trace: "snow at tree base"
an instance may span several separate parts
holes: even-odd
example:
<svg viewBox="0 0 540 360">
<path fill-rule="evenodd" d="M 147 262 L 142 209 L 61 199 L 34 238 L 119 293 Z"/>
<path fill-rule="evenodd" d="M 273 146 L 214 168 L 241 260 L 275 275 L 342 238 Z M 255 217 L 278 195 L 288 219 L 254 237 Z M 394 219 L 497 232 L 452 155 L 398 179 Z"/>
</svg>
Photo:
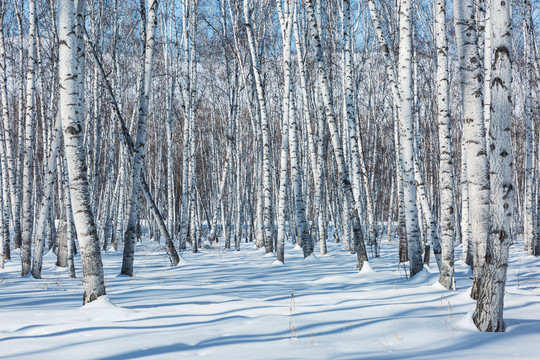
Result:
<svg viewBox="0 0 540 360">
<path fill-rule="evenodd" d="M 540 181 L 540 1 L 515 0 L 0 0 L 0 359 L 130 359 L 139 358 L 282 359 L 540 359 Z"/>
</svg>

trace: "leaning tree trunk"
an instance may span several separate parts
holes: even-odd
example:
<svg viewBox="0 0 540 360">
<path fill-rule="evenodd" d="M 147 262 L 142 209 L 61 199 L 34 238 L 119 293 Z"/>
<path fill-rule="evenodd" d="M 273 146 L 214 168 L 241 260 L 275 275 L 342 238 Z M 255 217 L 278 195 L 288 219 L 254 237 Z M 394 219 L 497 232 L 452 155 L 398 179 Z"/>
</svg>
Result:
<svg viewBox="0 0 540 360">
<path fill-rule="evenodd" d="M 106 293 L 103 272 L 103 267 L 95 223 L 91 208 L 85 151 L 83 143 L 83 106 L 79 102 L 79 89 L 78 78 L 85 75 L 78 72 L 77 60 L 78 50 L 78 43 L 77 34 L 81 35 L 84 24 L 84 0 L 61 0 L 59 6 L 59 83 L 60 95 L 59 102 L 61 113 L 66 156 L 69 173 L 70 193 L 78 239 L 81 250 L 84 289 L 83 304 L 93 301 Z"/>
<path fill-rule="evenodd" d="M 129 155 L 133 156 L 135 147 L 134 143 L 125 124 L 118 102 L 117 102 L 111 85 L 107 78 L 102 65 L 97 55 L 93 45 L 85 31 L 84 35 L 86 40 L 89 44 L 90 53 L 102 77 L 112 105 L 120 131 L 122 141 Z M 143 172 L 141 180 L 141 188 L 146 201 L 154 218 L 157 223 L 162 236 L 164 236 L 171 266 L 176 266 L 179 262 L 180 259 L 168 231 L 162 216 L 161 215 L 149 190 L 148 184 L 146 183 Z M 116 185 L 118 187 L 118 181 Z"/>
<path fill-rule="evenodd" d="M 338 183 L 341 191 L 344 196 L 345 203 L 348 207 L 347 217 L 352 225 L 354 246 L 356 250 L 359 270 L 361 270 L 364 264 L 368 259 L 359 219 L 359 215 L 356 208 L 350 180 L 348 172 L 346 168 L 344 153 L 340 139 L 335 114 L 334 107 L 331 101 L 327 74 L 324 62 L 321 40 L 315 14 L 312 0 L 304 0 L 305 7 L 310 26 L 310 31 L 312 39 L 316 48 L 316 66 L 318 75 L 317 80 L 321 92 L 324 105 L 324 110 L 330 131 L 331 139 L 334 150 L 334 156 L 336 161 L 338 174 Z"/>
<path fill-rule="evenodd" d="M 491 225 L 491 230 L 487 245 L 484 268 L 479 283 L 479 297 L 473 319 L 479 330 L 489 332 L 501 332 L 505 330 L 503 319 L 503 311 L 505 287 L 508 264 L 509 249 L 511 242 L 511 224 L 514 200 L 514 188 L 512 182 L 512 159 L 511 138 L 512 96 L 511 92 L 512 78 L 512 36 L 511 3 L 493 0 L 491 4 L 492 37 L 491 94 L 490 155 L 489 155 L 491 195 L 490 209 Z"/>
</svg>

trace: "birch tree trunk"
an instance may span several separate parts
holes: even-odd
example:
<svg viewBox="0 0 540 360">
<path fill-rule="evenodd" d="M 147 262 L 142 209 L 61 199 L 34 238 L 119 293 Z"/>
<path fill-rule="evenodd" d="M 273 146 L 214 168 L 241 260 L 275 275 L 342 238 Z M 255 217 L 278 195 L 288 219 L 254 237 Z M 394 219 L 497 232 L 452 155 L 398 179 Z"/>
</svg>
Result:
<svg viewBox="0 0 540 360">
<path fill-rule="evenodd" d="M 334 107 L 331 101 L 327 74 L 326 72 L 322 50 L 322 46 L 317 23 L 314 12 L 313 4 L 313 0 L 304 0 L 304 3 L 310 27 L 312 40 L 316 49 L 316 64 L 318 77 L 317 78 L 322 97 L 326 119 L 330 130 L 332 144 L 334 149 L 334 156 L 336 161 L 338 173 L 338 183 L 344 197 L 344 201 L 348 212 L 347 217 L 353 228 L 353 239 L 356 250 L 359 270 L 361 270 L 364 264 L 368 260 L 362 232 L 356 207 L 349 175 L 345 163 L 345 158 L 338 131 L 335 114 Z"/>
<path fill-rule="evenodd" d="M 143 56 L 142 85 L 139 96 L 139 115 L 137 131 L 137 137 L 133 157 L 133 164 L 131 174 L 131 185 L 128 206 L 128 212 L 129 216 L 124 241 L 125 242 L 121 274 L 131 276 L 133 276 L 133 264 L 134 256 L 139 197 L 141 184 L 141 171 L 143 167 L 145 154 L 147 120 L 148 114 L 148 105 L 151 86 L 155 32 L 157 22 L 156 15 L 158 4 L 157 0 L 148 0 L 148 14 L 147 23 L 140 26 L 146 26 L 146 37 L 144 41 Z M 142 3 L 141 10 L 144 19 L 144 3 Z"/>
<path fill-rule="evenodd" d="M 525 75 L 525 94 L 526 92 L 524 111 L 526 128 L 525 132 L 526 140 L 525 187 L 524 224 L 524 237 L 525 249 L 529 255 L 535 255 L 536 229 L 534 222 L 536 218 L 536 209 L 535 202 L 536 194 L 534 185 L 536 181 L 536 176 L 533 162 L 534 150 L 532 142 L 534 135 L 533 127 L 532 86 L 533 79 L 532 72 L 531 39 L 532 35 L 531 6 L 531 0 L 524 0 L 525 10 L 525 20 L 523 25 L 524 43 Z"/>
<path fill-rule="evenodd" d="M 297 229 L 301 239 L 304 258 L 310 256 L 313 251 L 313 246 L 306 217 L 306 208 L 304 200 L 304 193 L 302 185 L 302 177 L 303 179 L 302 167 L 299 160 L 300 150 L 299 152 L 298 136 L 299 132 L 295 114 L 294 98 L 291 97 L 290 101 L 289 122 L 289 144 L 291 167 L 291 174 L 293 189 Z"/>
<path fill-rule="evenodd" d="M 56 174 L 57 155 L 61 142 L 61 126 L 59 117 L 55 118 L 54 135 L 54 140 L 50 145 L 51 147 L 48 152 L 47 166 L 44 183 L 45 187 L 43 194 L 36 225 L 34 254 L 32 266 L 32 276 L 36 279 L 41 279 L 41 273 L 45 235 L 46 222 L 49 218 L 51 209 L 51 204 L 53 196 L 53 190 L 57 179 Z"/>
<path fill-rule="evenodd" d="M 353 99 L 352 48 L 351 23 L 350 0 L 342 0 L 342 27 L 343 49 L 343 86 L 344 90 L 343 95 L 344 99 L 343 104 L 344 123 L 348 126 L 350 149 L 351 172 L 353 193 L 357 210 L 360 215 L 361 191 L 361 184 L 363 185 L 366 198 L 367 216 L 368 220 L 367 225 L 367 243 L 371 246 L 375 246 L 375 254 L 378 254 L 376 234 L 376 226 L 374 218 L 374 212 L 369 183 L 363 157 L 364 156 L 359 133 L 357 131 L 356 117 Z"/>
<path fill-rule="evenodd" d="M 461 229 L 462 251 L 462 260 L 468 265 L 472 267 L 474 264 L 474 253 L 475 251 L 470 227 L 469 202 L 469 196 L 467 180 L 467 167 L 465 151 L 465 145 L 462 139 L 461 150 L 461 180 L 460 178 L 461 186 Z"/>
<path fill-rule="evenodd" d="M 287 185 L 289 174 L 288 174 L 289 139 L 291 135 L 289 128 L 289 124 L 291 120 L 291 79 L 290 71 L 291 61 L 291 39 L 293 23 L 292 22 L 292 16 L 294 5 L 290 0 L 285 0 L 284 4 L 280 0 L 276 1 L 283 41 L 283 72 L 284 82 L 282 106 L 281 135 L 280 176 L 280 182 L 278 200 L 278 213 L 277 211 L 278 228 L 276 252 L 276 260 L 284 264 L 284 251 L 286 235 L 285 227 L 286 223 L 287 195 Z M 293 149 L 291 149 L 291 160 L 293 155 Z M 307 246 L 302 242 L 303 247 Z M 297 180 L 293 177 L 293 181 Z"/>
<path fill-rule="evenodd" d="M 249 4 L 249 0 L 243 0 L 245 23 L 252 63 L 252 67 L 257 93 L 257 97 L 259 105 L 260 116 L 262 132 L 262 149 L 263 157 L 262 161 L 263 191 L 263 198 L 264 226 L 265 232 L 264 241 L 267 254 L 273 251 L 273 244 L 274 240 L 273 235 L 272 195 L 271 190 L 270 150 L 270 128 L 267 116 L 266 101 L 261 78 L 261 71 L 252 28 L 251 11 Z"/>
<path fill-rule="evenodd" d="M 116 116 L 116 120 L 119 122 L 118 126 L 120 130 L 121 138 L 127 153 L 133 156 L 135 147 L 134 143 L 125 124 L 118 102 L 116 100 L 112 87 L 107 78 L 102 65 L 97 55 L 93 45 L 89 39 L 87 34 L 85 33 L 85 39 L 89 44 L 90 53 L 102 77 Z M 157 222 L 162 236 L 164 236 L 167 247 L 167 251 L 170 258 L 171 266 L 176 266 L 179 262 L 179 257 L 162 217 L 149 190 L 148 184 L 146 183 L 143 171 L 141 178 L 141 188 L 146 201 L 155 220 Z M 119 180 L 116 185 L 118 186 Z"/>
<path fill-rule="evenodd" d="M 12 150 L 12 134 L 13 130 L 11 124 L 8 103 L 6 52 L 4 33 L 4 19 L 7 9 L 7 3 L 2 0 L 0 4 L 0 89 L 2 106 L 0 116 L 2 117 L 0 141 L 2 157 L 2 183 L 3 191 L 2 193 L 4 205 L 4 222 L 8 223 L 3 225 L 4 237 L 4 247 L 3 255 L 6 260 L 11 259 L 9 235 L 9 222 L 10 216 L 13 220 L 14 229 L 14 234 L 20 234 L 20 217 L 15 213 L 16 205 L 16 181 L 15 168 Z M 7 238 L 5 235 L 7 231 Z"/>
<path fill-rule="evenodd" d="M 21 276 L 25 276 L 31 269 L 31 252 L 33 221 L 34 216 L 32 200 L 33 188 L 33 169 L 34 165 L 33 160 L 34 134 L 35 106 L 35 99 L 36 41 L 36 27 L 37 23 L 36 12 L 36 0 L 29 0 L 29 39 L 28 62 L 26 84 L 27 82 L 26 107 L 26 116 L 24 150 L 23 195 L 23 212 L 22 235 L 22 250 L 21 254 L 22 264 Z"/>
<path fill-rule="evenodd" d="M 400 71 L 399 84 L 401 96 L 401 103 L 399 116 L 400 132 L 400 141 L 402 152 L 403 179 L 404 191 L 405 215 L 407 232 L 407 236 L 410 270 L 411 277 L 422 270 L 423 266 L 420 239 L 416 201 L 416 190 L 414 182 L 414 158 L 412 110 L 412 65 L 411 0 L 401 0 L 400 21 L 399 60 Z"/>
<path fill-rule="evenodd" d="M 465 160 L 467 167 L 467 180 L 469 199 L 469 210 L 471 229 L 471 236 L 475 246 L 474 269 L 474 280 L 471 295 L 473 299 L 478 299 L 478 281 L 482 275 L 482 270 L 485 259 L 487 239 L 490 233 L 489 209 L 490 187 L 488 168 L 488 161 L 486 149 L 486 132 L 483 119 L 482 88 L 482 80 L 481 63 L 479 59 L 476 37 L 475 9 L 473 0 L 454 0 L 454 21 L 458 51 L 460 60 L 459 64 L 460 70 L 462 98 L 463 104 L 463 140 L 465 144 Z"/>
<path fill-rule="evenodd" d="M 448 289 L 455 289 L 454 266 L 454 248 L 453 244 L 454 238 L 454 194 L 453 189 L 454 185 L 452 152 L 451 123 L 449 107 L 449 88 L 448 65 L 448 45 L 446 25 L 446 0 L 438 0 L 436 6 L 435 23 L 437 54 L 437 91 L 438 119 L 439 147 L 440 154 L 439 163 L 440 218 L 441 228 L 442 260 L 439 282 Z"/>
<path fill-rule="evenodd" d="M 83 296 L 83 304 L 93 301 L 105 294 L 105 287 L 99 241 L 93 215 L 91 211 L 89 188 L 83 143 L 82 103 L 80 104 L 78 77 L 84 77 L 84 73 L 78 73 L 77 58 L 79 49 L 77 35 L 82 36 L 82 29 L 84 25 L 84 0 L 61 0 L 59 6 L 59 72 L 60 104 L 66 156 L 69 173 L 70 191 L 76 230 L 81 250 L 84 295 Z"/>
<path fill-rule="evenodd" d="M 491 332 L 501 332 L 505 330 L 503 319 L 503 311 L 506 277 L 508 265 L 509 247 L 511 243 L 511 236 L 510 227 L 513 213 L 514 195 L 514 188 L 512 182 L 512 165 L 511 132 L 512 102 L 511 86 L 512 80 L 512 34 L 511 3 L 493 0 L 491 4 L 492 38 L 491 91 L 491 121 L 489 134 L 490 138 L 490 168 L 491 200 L 490 204 L 491 230 L 487 245 L 484 269 L 479 282 L 479 294 L 476 308 L 473 319 L 479 330 Z"/>
<path fill-rule="evenodd" d="M 24 57 L 23 36 L 24 32 L 23 25 L 23 16 L 24 0 L 20 0 L 20 7 L 16 7 L 18 28 L 19 32 L 19 38 L 21 45 L 19 49 L 19 67 L 21 82 L 19 89 L 18 114 L 18 132 L 17 147 L 15 150 L 15 154 L 14 161 L 17 160 L 17 167 L 15 172 L 16 176 L 16 183 L 14 189 L 15 194 L 12 203 L 13 201 L 14 235 L 13 241 L 14 245 L 14 249 L 18 249 L 22 247 L 22 231 L 21 212 L 23 193 L 23 185 L 24 145 L 25 131 L 23 131 L 23 124 L 25 115 L 23 97 L 24 99 L 24 83 L 22 80 L 24 77 Z"/>
</svg>

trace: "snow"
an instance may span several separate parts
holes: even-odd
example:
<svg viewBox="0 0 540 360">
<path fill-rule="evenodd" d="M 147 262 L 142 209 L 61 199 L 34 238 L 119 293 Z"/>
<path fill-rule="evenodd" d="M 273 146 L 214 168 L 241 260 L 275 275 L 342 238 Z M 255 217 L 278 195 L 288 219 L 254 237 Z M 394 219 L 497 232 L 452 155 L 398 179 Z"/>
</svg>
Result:
<svg viewBox="0 0 540 360">
<path fill-rule="evenodd" d="M 435 264 L 410 279 L 406 278 L 402 265 L 398 265 L 397 243 L 382 242 L 381 258 L 372 258 L 360 274 L 356 268 L 356 258 L 333 243 L 328 244 L 330 255 L 303 260 L 302 252 L 294 251 L 291 244 L 286 247 L 285 264 L 277 266 L 274 258 L 262 257 L 258 250 L 245 243 L 241 251 L 224 250 L 219 243 L 214 249 L 201 249 L 199 253 L 183 251 L 181 265 L 170 269 L 162 244 L 148 241 L 136 245 L 135 277 L 118 277 L 122 251 L 103 253 L 107 295 L 82 307 L 80 256 L 76 257 L 77 279 L 71 279 L 67 270 L 55 267 L 55 258 L 49 254 L 44 258 L 43 279 L 21 278 L 19 251 L 13 251 L 13 258 L 0 273 L 0 338 L 2 359 L 199 359 L 460 359 L 538 359 L 537 341 L 540 337 L 540 259 L 525 256 L 522 242 L 512 246 L 505 306 L 506 334 L 480 333 L 471 321 L 475 303 L 469 296 L 471 284 L 469 268 L 456 260 L 456 291 L 449 291 L 438 285 L 438 272 Z"/>
<path fill-rule="evenodd" d="M 361 270 L 360 271 L 361 274 L 368 274 L 375 273 L 375 272 L 371 266 L 369 262 L 364 262 L 364 263 Z"/>
</svg>

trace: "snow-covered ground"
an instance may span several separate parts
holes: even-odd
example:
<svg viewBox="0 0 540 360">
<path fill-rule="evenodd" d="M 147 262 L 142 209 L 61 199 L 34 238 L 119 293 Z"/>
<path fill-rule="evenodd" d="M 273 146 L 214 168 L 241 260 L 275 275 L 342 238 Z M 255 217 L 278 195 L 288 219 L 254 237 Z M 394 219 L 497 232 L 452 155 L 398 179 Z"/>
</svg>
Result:
<svg viewBox="0 0 540 360">
<path fill-rule="evenodd" d="M 397 244 L 383 242 L 381 258 L 371 259 L 372 271 L 356 272 L 354 257 L 335 244 L 329 244 L 329 255 L 303 260 L 301 251 L 286 247 L 286 265 L 279 265 L 248 244 L 239 252 L 220 248 L 203 249 L 197 254 L 184 251 L 182 264 L 170 269 L 162 246 L 150 240 L 137 247 L 134 277 L 118 277 L 122 252 L 104 254 L 107 296 L 82 308 L 80 257 L 76 259 L 78 279 L 70 279 L 67 270 L 55 267 L 55 254 L 45 255 L 42 280 L 19 277 L 20 266 L 18 250 L 0 273 L 0 359 L 236 359 L 511 359 L 540 359 L 540 259 L 525 256 L 521 242 L 512 247 L 505 303 L 506 333 L 479 333 L 469 320 L 475 304 L 468 295 L 471 284 L 467 267 L 460 260 L 456 263 L 457 291 L 446 291 L 437 282 L 438 276 L 435 264 L 412 279 L 406 280 L 404 271 L 397 266 Z"/>
</svg>

